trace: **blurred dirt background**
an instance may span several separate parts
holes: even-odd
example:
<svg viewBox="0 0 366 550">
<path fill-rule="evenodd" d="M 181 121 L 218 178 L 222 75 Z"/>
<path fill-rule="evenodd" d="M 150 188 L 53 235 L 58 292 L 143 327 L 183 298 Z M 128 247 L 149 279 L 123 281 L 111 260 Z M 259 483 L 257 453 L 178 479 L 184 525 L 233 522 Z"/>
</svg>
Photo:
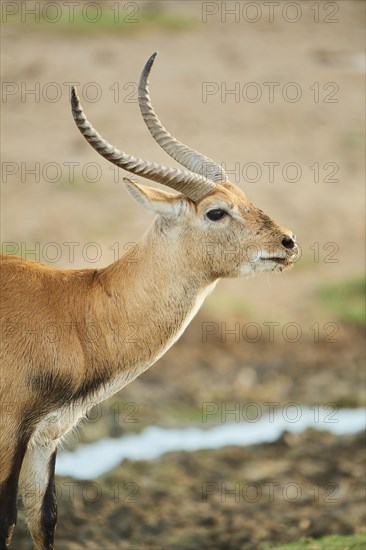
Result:
<svg viewBox="0 0 366 550">
<path fill-rule="evenodd" d="M 245 406 L 248 402 L 311 405 L 364 406 L 364 71 L 364 2 L 351 0 L 335 2 L 280 2 L 271 16 L 266 2 L 79 2 L 71 23 L 68 3 L 38 2 L 2 2 L 2 157 L 1 232 L 2 250 L 63 268 L 103 266 L 112 262 L 128 243 L 136 242 L 153 218 L 135 203 L 123 188 L 122 176 L 87 145 L 75 127 L 69 108 L 69 85 L 76 82 L 88 117 L 105 138 L 131 154 L 170 165 L 176 164 L 154 143 L 139 114 L 136 86 L 143 64 L 153 51 L 160 50 L 149 82 L 154 105 L 164 124 L 179 139 L 224 164 L 255 204 L 282 224 L 293 229 L 303 252 L 293 271 L 280 276 L 222 281 L 177 345 L 151 369 L 93 414 L 98 420 L 87 423 L 69 442 L 69 447 L 106 436 L 141 430 L 146 425 L 206 427 L 223 420 L 218 416 L 202 423 L 203 402 Z M 310 432 L 300 436 L 284 436 L 277 444 L 194 453 L 172 453 L 153 463 L 125 463 L 107 478 L 132 481 L 140 488 L 137 504 L 113 499 L 107 491 L 92 504 L 80 492 L 71 500 L 60 494 L 60 519 L 57 536 L 58 548 L 267 548 L 302 537 L 362 533 L 362 474 L 358 462 L 362 446 L 360 437 L 338 438 Z M 221 501 L 219 493 L 204 504 L 201 489 L 205 481 L 222 482 L 266 481 L 330 484 L 340 487 L 336 503 L 318 505 L 311 497 L 294 504 L 282 498 L 252 502 Z M 25 528 L 21 517 L 16 548 L 27 548 Z M 275 83 L 271 102 L 268 83 Z M 268 163 L 276 163 L 272 179 Z M 133 403 L 134 422 L 128 415 Z"/>
</svg>

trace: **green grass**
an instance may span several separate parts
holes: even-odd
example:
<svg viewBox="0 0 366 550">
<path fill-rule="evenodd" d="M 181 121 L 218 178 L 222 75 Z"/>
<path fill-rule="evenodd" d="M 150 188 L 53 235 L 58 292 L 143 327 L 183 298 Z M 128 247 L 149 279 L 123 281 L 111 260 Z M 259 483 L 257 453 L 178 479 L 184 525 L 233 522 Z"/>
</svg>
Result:
<svg viewBox="0 0 366 550">
<path fill-rule="evenodd" d="M 357 535 L 345 536 L 335 535 L 333 536 L 329 536 L 319 539 L 305 539 L 279 547 L 272 548 L 272 550 L 366 550 L 366 540 L 365 535 Z"/>
<path fill-rule="evenodd" d="M 13 15 L 7 15 L 6 24 L 21 24 L 34 29 L 40 28 L 54 31 L 93 34 L 105 31 L 131 32 L 144 30 L 148 27 L 153 28 L 176 31 L 191 29 L 195 24 L 195 20 L 166 10 L 158 7 L 142 7 L 141 4 L 133 3 L 119 6 L 119 10 L 117 13 L 117 2 L 109 5 L 101 3 L 99 12 L 92 6 L 86 10 L 84 5 L 75 6 L 73 12 L 64 6 L 57 11 L 55 7 L 51 7 L 46 11 L 38 9 L 36 16 L 26 12 L 22 14 L 20 10 Z"/>
<path fill-rule="evenodd" d="M 319 294 L 320 298 L 328 308 L 339 320 L 356 324 L 361 326 L 365 324 L 365 280 L 364 275 L 356 278 L 344 281 L 337 284 L 322 286 L 319 290 Z"/>
</svg>

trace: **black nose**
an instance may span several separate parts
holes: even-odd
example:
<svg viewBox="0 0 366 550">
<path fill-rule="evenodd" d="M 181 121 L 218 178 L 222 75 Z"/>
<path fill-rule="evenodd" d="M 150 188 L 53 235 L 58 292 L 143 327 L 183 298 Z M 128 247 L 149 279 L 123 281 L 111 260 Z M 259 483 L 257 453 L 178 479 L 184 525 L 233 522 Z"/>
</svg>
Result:
<svg viewBox="0 0 366 550">
<path fill-rule="evenodd" d="M 285 235 L 282 240 L 282 245 L 287 249 L 293 249 L 295 246 L 295 241 L 290 237 L 286 235 Z"/>
</svg>

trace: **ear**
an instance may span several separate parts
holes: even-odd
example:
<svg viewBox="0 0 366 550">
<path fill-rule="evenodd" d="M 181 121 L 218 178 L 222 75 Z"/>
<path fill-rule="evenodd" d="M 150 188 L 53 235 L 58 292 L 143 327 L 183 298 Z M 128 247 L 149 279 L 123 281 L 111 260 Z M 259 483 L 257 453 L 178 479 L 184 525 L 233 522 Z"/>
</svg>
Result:
<svg viewBox="0 0 366 550">
<path fill-rule="evenodd" d="M 127 189 L 134 199 L 147 209 L 155 213 L 164 217 L 177 217 L 181 208 L 182 203 L 182 199 L 184 199 L 184 195 L 180 194 L 173 194 L 154 188 L 135 183 L 135 182 L 128 178 L 124 177 L 123 180 L 126 184 Z"/>
</svg>

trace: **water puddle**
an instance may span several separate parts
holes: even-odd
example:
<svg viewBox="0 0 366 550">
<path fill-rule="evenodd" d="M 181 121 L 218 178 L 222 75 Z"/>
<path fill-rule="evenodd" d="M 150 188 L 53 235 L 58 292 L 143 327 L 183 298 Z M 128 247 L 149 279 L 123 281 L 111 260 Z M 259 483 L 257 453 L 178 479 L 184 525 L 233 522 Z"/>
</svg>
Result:
<svg viewBox="0 0 366 550">
<path fill-rule="evenodd" d="M 344 435 L 353 434 L 366 428 L 366 409 L 340 409 L 326 415 L 322 418 L 317 418 L 313 409 L 301 408 L 301 417 L 291 421 L 280 413 L 274 415 L 255 422 L 241 422 L 227 423 L 207 429 L 194 428 L 176 429 L 169 429 L 153 426 L 148 427 L 138 434 L 127 435 L 117 439 L 106 439 L 87 445 L 81 445 L 73 452 L 61 452 L 57 458 L 56 469 L 56 474 L 73 477 L 77 479 L 93 479 L 106 473 L 125 459 L 136 460 L 153 460 L 170 451 L 195 451 L 201 449 L 215 449 L 230 445 L 245 446 L 261 443 L 272 442 L 279 438 L 284 431 L 299 433 L 308 428 L 328 431 L 335 434 Z"/>
</svg>

